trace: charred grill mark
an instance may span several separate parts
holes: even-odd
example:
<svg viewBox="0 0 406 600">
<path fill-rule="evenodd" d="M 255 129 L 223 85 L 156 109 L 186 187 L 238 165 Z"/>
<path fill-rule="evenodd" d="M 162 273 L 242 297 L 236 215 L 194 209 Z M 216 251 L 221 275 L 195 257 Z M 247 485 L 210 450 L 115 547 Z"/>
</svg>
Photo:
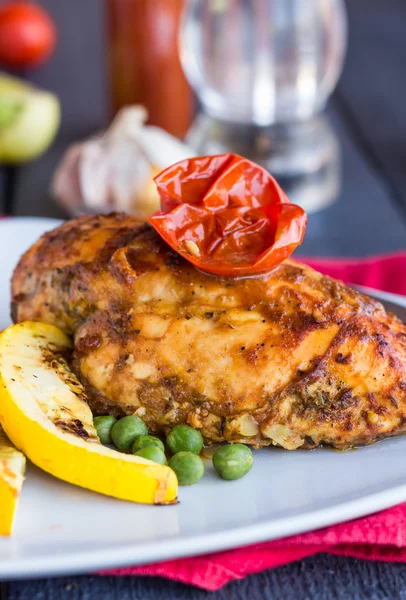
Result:
<svg viewBox="0 0 406 600">
<path fill-rule="evenodd" d="M 389 399 L 396 408 L 399 408 L 399 405 L 395 397 L 393 396 L 389 396 Z"/>
<path fill-rule="evenodd" d="M 345 356 L 340 352 L 335 357 L 335 361 L 338 363 L 343 364 L 347 364 L 351 363 L 352 359 L 352 357 L 351 353 Z"/>
<path fill-rule="evenodd" d="M 335 401 L 336 405 L 341 408 L 346 409 L 352 406 L 355 406 L 359 404 L 359 398 L 354 396 L 351 389 L 343 389 L 338 395 Z"/>
<path fill-rule="evenodd" d="M 99 251 L 95 262 L 103 264 L 108 263 L 116 251 L 130 244 L 141 232 L 141 226 L 133 228 L 124 227 L 115 230 L 110 237 Z"/>
<path fill-rule="evenodd" d="M 11 308 L 10 313 L 11 319 L 13 323 L 17 323 L 18 319 L 18 303 L 17 301 L 13 301 L 11 304 Z"/>
<path fill-rule="evenodd" d="M 101 344 L 101 335 L 97 334 L 87 335 L 80 338 L 76 343 L 76 350 L 79 354 L 84 355 L 88 354 L 100 348 Z"/>
<path fill-rule="evenodd" d="M 224 436 L 224 434 L 226 427 L 226 417 L 224 416 L 222 416 L 220 420 L 220 422 L 219 427 L 221 436 Z"/>
<path fill-rule="evenodd" d="M 298 312 L 292 319 L 291 330 L 299 334 L 302 334 L 301 337 L 309 334 L 309 332 L 313 331 L 319 328 L 324 328 L 329 325 L 325 324 L 327 323 L 322 322 L 312 314 L 308 314 L 303 312 Z"/>
<path fill-rule="evenodd" d="M 118 359 L 115 364 L 115 371 L 118 372 L 122 371 L 126 365 L 127 362 L 130 356 L 130 354 L 128 353 L 123 353 Z"/>
<path fill-rule="evenodd" d="M 162 385 L 169 388 L 170 389 L 175 389 L 180 381 L 178 376 L 173 376 L 171 377 L 166 377 L 161 380 Z"/>
<path fill-rule="evenodd" d="M 90 436 L 83 424 L 79 419 L 75 419 L 71 421 L 67 421 L 59 419 L 54 420 L 54 424 L 59 428 L 66 432 L 76 435 L 85 440 L 89 440 Z"/>
<path fill-rule="evenodd" d="M 65 271 L 64 276 L 60 282 L 61 290 L 66 293 L 69 294 L 73 282 L 75 278 L 75 274 L 71 271 Z"/>
<path fill-rule="evenodd" d="M 125 303 L 112 301 L 109 310 L 103 311 L 99 311 L 86 328 L 90 328 L 94 333 L 87 335 L 95 335 L 99 337 L 102 342 L 104 335 L 107 343 L 114 343 L 125 344 L 128 340 L 132 340 L 135 334 L 140 333 L 140 330 L 133 330 L 133 316 Z"/>
<path fill-rule="evenodd" d="M 164 260 L 164 264 L 169 268 L 177 268 L 181 265 L 184 260 L 180 255 L 172 251 L 168 251 L 165 255 Z"/>
<path fill-rule="evenodd" d="M 343 430 L 348 431 L 348 432 L 353 430 L 354 426 L 354 425 L 351 419 L 348 419 L 344 422 L 343 426 Z"/>
<path fill-rule="evenodd" d="M 388 408 L 384 405 L 378 405 L 376 402 L 374 410 L 375 412 L 375 413 L 382 416 L 387 414 L 388 412 Z"/>
<path fill-rule="evenodd" d="M 27 294 L 23 293 L 19 293 L 15 295 L 14 294 L 13 303 L 20 303 L 24 302 L 27 298 Z"/>
<path fill-rule="evenodd" d="M 152 271 L 156 271 L 157 265 L 157 260 L 158 248 L 148 248 L 148 251 L 142 247 L 139 248 L 131 247 L 126 251 L 126 258 L 128 263 L 132 270 L 138 274 L 141 274 Z"/>
<path fill-rule="evenodd" d="M 129 329 L 132 321 L 131 315 L 124 314 L 119 316 L 115 316 L 112 320 L 113 329 L 118 336 L 129 333 Z"/>
<path fill-rule="evenodd" d="M 384 335 L 378 332 L 373 334 L 373 337 L 375 337 L 377 342 L 379 346 L 388 346 L 388 342 L 386 341 Z"/>
<path fill-rule="evenodd" d="M 77 399 L 87 404 L 88 402 L 88 398 L 80 382 L 70 367 L 70 362 L 72 362 L 72 351 L 67 349 L 63 351 L 61 349 L 49 348 L 42 348 L 42 358 L 45 365 L 50 369 L 56 372 L 64 383 L 69 386 L 71 392 L 75 395 Z"/>
</svg>

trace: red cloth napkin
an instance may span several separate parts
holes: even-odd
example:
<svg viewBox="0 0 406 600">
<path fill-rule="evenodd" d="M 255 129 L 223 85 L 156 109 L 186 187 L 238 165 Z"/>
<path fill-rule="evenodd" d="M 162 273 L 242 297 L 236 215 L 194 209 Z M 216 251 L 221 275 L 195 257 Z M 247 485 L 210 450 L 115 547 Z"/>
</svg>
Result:
<svg viewBox="0 0 406 600">
<path fill-rule="evenodd" d="M 308 258 L 298 257 L 298 260 L 310 265 L 315 269 L 332 277 L 343 281 L 390 292 L 406 295 L 406 251 L 394 254 L 379 256 L 375 256 L 364 259 L 340 259 L 318 258 Z"/>
<path fill-rule="evenodd" d="M 126 568 L 105 572 L 101 574 L 160 576 L 193 585 L 209 590 L 217 590 L 230 581 L 241 579 L 247 575 L 294 561 L 319 552 L 325 552 L 374 560 L 406 562 L 406 503 L 370 516 L 305 534 L 204 556 L 173 560 L 140 567 Z M 299 259 L 320 271 L 349 283 L 353 283 L 387 291 L 406 295 L 406 251 L 395 255 L 365 259 Z"/>
</svg>

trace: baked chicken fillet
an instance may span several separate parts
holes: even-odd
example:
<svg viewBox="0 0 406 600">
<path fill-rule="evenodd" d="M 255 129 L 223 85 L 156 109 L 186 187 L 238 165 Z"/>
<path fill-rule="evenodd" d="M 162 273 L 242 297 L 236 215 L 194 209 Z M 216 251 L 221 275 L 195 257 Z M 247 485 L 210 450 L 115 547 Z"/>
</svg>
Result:
<svg viewBox="0 0 406 600">
<path fill-rule="evenodd" d="M 15 321 L 36 320 L 55 325 L 74 337 L 73 367 L 88 391 L 91 408 L 96 414 L 141 415 L 152 433 L 165 433 L 176 424 L 187 423 L 201 431 L 207 443 L 242 441 L 257 448 L 273 444 L 290 450 L 328 444 L 340 449 L 362 445 L 406 431 L 406 327 L 379 303 L 299 263 L 287 260 L 266 276 L 242 279 L 220 278 L 204 274 L 173 252 L 153 229 L 130 216 L 113 214 L 106 216 L 88 216 L 70 221 L 44 236 L 21 258 L 12 279 L 12 312 Z"/>
</svg>

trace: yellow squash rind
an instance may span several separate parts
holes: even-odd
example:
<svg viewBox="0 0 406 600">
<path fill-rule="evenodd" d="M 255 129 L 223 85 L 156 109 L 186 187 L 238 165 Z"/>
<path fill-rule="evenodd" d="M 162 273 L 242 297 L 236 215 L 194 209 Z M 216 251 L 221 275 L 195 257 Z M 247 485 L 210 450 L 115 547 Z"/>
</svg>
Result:
<svg viewBox="0 0 406 600">
<path fill-rule="evenodd" d="M 70 348 L 70 342 L 63 332 L 50 325 L 32 322 L 25 322 L 10 327 L 0 334 L 0 422 L 12 442 L 37 466 L 64 481 L 104 494 L 125 500 L 151 504 L 171 503 L 177 499 L 177 477 L 170 468 L 132 455 L 123 454 L 101 445 L 93 428 L 91 411 L 84 399 L 84 390 L 65 364 L 66 377 L 61 377 L 60 370 L 49 357 L 49 352 L 59 357 Z M 44 361 L 45 350 L 49 358 Z"/>
<path fill-rule="evenodd" d="M 7 536 L 11 535 L 19 498 L 23 483 L 26 464 L 25 456 L 14 447 L 8 439 L 0 425 L 0 536 Z"/>
</svg>

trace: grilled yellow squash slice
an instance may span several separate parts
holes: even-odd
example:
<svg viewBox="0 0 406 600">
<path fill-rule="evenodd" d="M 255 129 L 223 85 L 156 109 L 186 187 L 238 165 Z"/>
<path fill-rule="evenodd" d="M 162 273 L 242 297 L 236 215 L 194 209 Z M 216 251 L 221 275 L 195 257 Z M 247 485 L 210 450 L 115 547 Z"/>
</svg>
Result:
<svg viewBox="0 0 406 600">
<path fill-rule="evenodd" d="M 17 508 L 19 498 L 23 483 L 26 464 L 25 456 L 14 447 L 8 439 L 0 425 L 0 536 L 9 536 L 12 531 L 14 519 Z"/>
<path fill-rule="evenodd" d="M 51 474 L 67 482 L 104 494 L 126 500 L 144 503 L 169 503 L 175 500 L 177 495 L 177 477 L 169 467 L 160 465 L 142 458 L 117 452 L 101 445 L 93 425 L 93 418 L 82 386 L 69 368 L 66 358 L 71 347 L 69 338 L 61 331 L 53 326 L 34 322 L 25 322 L 11 326 L 0 334 L 0 422 L 11 441 L 36 465 Z"/>
</svg>

